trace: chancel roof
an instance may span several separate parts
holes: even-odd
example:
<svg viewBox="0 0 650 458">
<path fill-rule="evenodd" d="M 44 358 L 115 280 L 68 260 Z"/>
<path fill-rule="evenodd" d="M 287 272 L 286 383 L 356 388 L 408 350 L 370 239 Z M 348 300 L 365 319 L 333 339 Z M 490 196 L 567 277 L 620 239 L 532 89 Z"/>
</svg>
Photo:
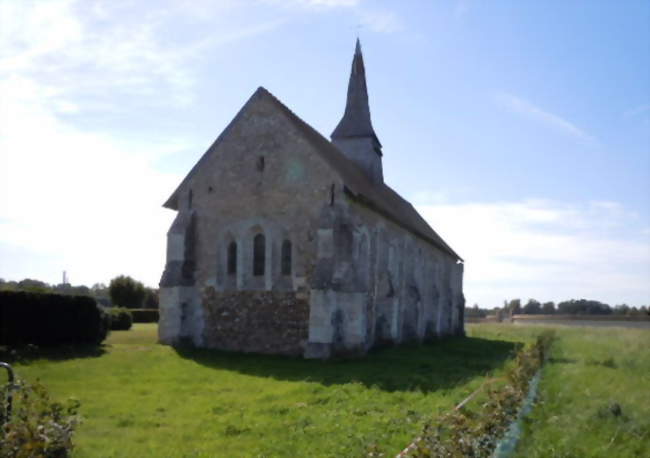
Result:
<svg viewBox="0 0 650 458">
<path fill-rule="evenodd" d="M 278 110 L 282 112 L 319 154 L 341 177 L 344 183 L 347 194 L 352 198 L 459 260 L 463 261 L 430 226 L 419 214 L 412 205 L 391 188 L 383 183 L 372 183 L 355 163 L 349 159 L 333 144 L 312 127 L 300 118 L 268 91 L 264 87 L 259 87 L 250 99 L 192 169 L 176 190 L 165 203 L 163 207 L 178 210 L 178 194 L 183 185 L 194 175 L 217 145 L 239 118 L 249 104 L 262 98 L 269 100 Z"/>
</svg>

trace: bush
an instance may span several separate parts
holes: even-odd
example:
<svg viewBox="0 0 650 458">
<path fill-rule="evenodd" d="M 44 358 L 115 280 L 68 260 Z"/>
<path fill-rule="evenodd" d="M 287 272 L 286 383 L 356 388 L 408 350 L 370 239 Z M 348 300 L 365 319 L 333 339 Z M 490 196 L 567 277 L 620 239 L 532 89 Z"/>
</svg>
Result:
<svg viewBox="0 0 650 458">
<path fill-rule="evenodd" d="M 124 308 L 115 307 L 109 309 L 111 320 L 111 330 L 127 330 L 131 329 L 133 321 L 132 313 L 128 309 Z"/>
<path fill-rule="evenodd" d="M 99 344 L 106 338 L 110 325 L 109 315 L 98 306 L 93 298 L 85 296 L 73 296 L 24 292 L 18 291 L 0 291 L 0 345 L 12 345 L 32 344 L 44 346 L 67 344 Z"/>
<path fill-rule="evenodd" d="M 159 321 L 159 309 L 132 309 L 131 312 L 133 316 L 133 323 L 150 323 Z"/>
<path fill-rule="evenodd" d="M 1 426 L 0 445 L 0 457 L 32 457 L 61 458 L 68 457 L 73 447 L 72 436 L 75 428 L 81 420 L 77 413 L 80 405 L 78 401 L 70 399 L 65 403 L 52 401 L 44 386 L 37 382 L 33 384 L 22 383 L 18 385 L 18 389 L 13 389 L 13 410 L 10 420 Z M 4 403 L 7 387 L 3 385 L 0 389 L 0 417 L 4 418 L 6 414 Z"/>
<path fill-rule="evenodd" d="M 109 286 L 109 294 L 113 304 L 120 307 L 135 308 L 142 307 L 146 294 L 145 286 L 140 282 L 128 276 L 121 275 L 111 280 Z"/>
</svg>

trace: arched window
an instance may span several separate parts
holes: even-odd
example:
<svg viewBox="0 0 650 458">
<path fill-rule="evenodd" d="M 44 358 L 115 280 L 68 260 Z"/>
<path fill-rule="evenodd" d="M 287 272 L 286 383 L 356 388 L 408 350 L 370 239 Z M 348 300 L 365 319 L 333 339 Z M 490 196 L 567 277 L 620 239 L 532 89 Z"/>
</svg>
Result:
<svg viewBox="0 0 650 458">
<path fill-rule="evenodd" d="M 233 241 L 228 245 L 227 256 L 227 271 L 229 275 L 234 275 L 237 271 L 237 245 L 235 241 Z"/>
<path fill-rule="evenodd" d="M 263 276 L 265 273 L 265 238 L 263 234 L 258 234 L 254 237 L 253 246 L 254 244 L 253 257 L 253 276 Z"/>
<path fill-rule="evenodd" d="M 292 267 L 292 248 L 290 240 L 284 240 L 282 244 L 281 253 L 281 269 L 282 275 L 291 275 Z"/>
</svg>

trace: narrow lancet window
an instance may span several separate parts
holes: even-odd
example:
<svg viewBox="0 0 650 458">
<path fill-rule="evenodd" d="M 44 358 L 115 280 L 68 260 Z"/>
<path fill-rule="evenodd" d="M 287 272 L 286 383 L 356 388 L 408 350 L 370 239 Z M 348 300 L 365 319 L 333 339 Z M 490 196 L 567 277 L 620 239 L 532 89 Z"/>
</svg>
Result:
<svg viewBox="0 0 650 458">
<path fill-rule="evenodd" d="M 282 275 L 291 275 L 292 271 L 292 248 L 290 240 L 284 240 L 282 244 L 281 255 L 281 269 Z"/>
<path fill-rule="evenodd" d="M 253 276 L 263 276 L 265 273 L 265 238 L 263 234 L 258 234 L 254 237 L 253 264 Z"/>
<path fill-rule="evenodd" d="M 232 241 L 228 246 L 227 257 L 227 269 L 228 275 L 235 275 L 237 271 L 237 246 L 236 242 Z"/>
</svg>

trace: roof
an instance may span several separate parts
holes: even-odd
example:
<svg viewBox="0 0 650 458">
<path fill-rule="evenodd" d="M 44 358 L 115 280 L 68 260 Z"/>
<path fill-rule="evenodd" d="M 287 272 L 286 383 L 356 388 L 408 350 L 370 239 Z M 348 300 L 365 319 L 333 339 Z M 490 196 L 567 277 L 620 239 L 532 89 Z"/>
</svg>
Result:
<svg viewBox="0 0 650 458">
<path fill-rule="evenodd" d="M 367 137 L 373 138 L 379 148 L 381 148 L 381 144 L 372 126 L 369 105 L 364 63 L 359 40 L 357 39 L 354 57 L 352 63 L 347 95 L 346 105 L 343 117 L 331 135 L 331 139 L 340 138 Z M 376 152 L 381 155 L 380 149 Z"/>
<path fill-rule="evenodd" d="M 462 261 L 461 257 L 434 231 L 411 204 L 385 183 L 374 183 L 370 181 L 356 163 L 347 158 L 337 147 L 295 114 L 274 96 L 261 86 L 257 91 L 263 91 L 279 107 L 304 135 L 320 155 L 342 178 L 349 195 L 399 225 L 451 255 Z"/>
<path fill-rule="evenodd" d="M 268 91 L 260 86 L 206 152 L 195 165 L 175 191 L 165 203 L 164 207 L 178 209 L 178 194 L 180 189 L 196 172 L 207 158 L 212 150 L 217 147 L 226 134 L 241 116 L 247 106 L 254 101 L 260 98 L 265 98 L 278 108 L 314 148 L 322 159 L 326 161 L 340 176 L 345 186 L 346 193 L 352 198 L 450 255 L 462 261 L 461 257 L 435 232 L 408 201 L 404 199 L 395 191 L 384 183 L 372 183 L 355 163 L 349 159 L 333 144 L 312 127 L 300 118 Z"/>
</svg>

